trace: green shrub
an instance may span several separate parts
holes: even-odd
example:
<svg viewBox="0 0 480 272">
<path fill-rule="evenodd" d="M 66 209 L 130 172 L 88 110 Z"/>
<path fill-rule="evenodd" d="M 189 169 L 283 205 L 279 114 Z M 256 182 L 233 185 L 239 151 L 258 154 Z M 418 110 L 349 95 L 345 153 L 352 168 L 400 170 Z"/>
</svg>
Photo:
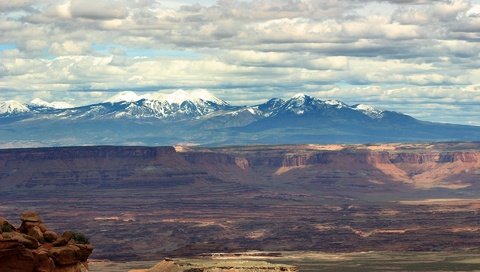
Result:
<svg viewBox="0 0 480 272">
<path fill-rule="evenodd" d="M 2 226 L 1 224 L 1 231 L 4 232 L 12 232 L 14 230 L 11 225 L 7 224 L 3 224 Z"/>
<path fill-rule="evenodd" d="M 89 244 L 90 242 L 89 240 L 83 233 L 79 232 L 72 232 L 72 237 L 78 245 L 79 244 Z"/>
</svg>

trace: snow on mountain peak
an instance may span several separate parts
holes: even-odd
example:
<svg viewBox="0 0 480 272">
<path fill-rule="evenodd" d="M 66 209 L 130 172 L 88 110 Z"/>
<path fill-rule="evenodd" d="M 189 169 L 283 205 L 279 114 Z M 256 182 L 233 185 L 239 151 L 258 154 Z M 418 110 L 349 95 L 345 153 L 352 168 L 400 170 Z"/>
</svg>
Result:
<svg viewBox="0 0 480 272">
<path fill-rule="evenodd" d="M 201 99 L 204 101 L 208 101 L 213 102 L 217 104 L 225 105 L 228 103 L 223 100 L 215 96 L 207 90 L 203 89 L 199 89 L 192 92 L 191 91 L 191 95 L 197 99 Z"/>
<path fill-rule="evenodd" d="M 0 114 L 1 114 L 22 113 L 30 111 L 26 105 L 14 100 L 8 100 L 10 101 L 0 102 Z"/>
<path fill-rule="evenodd" d="M 179 105 L 186 101 L 192 100 L 193 97 L 187 92 L 183 90 L 178 90 L 170 94 L 166 95 L 166 101 L 170 103 L 171 104 L 179 104 Z"/>
<path fill-rule="evenodd" d="M 369 105 L 363 104 L 358 104 L 351 107 L 355 110 L 357 110 L 367 115 L 372 118 L 381 118 L 383 115 L 383 111 L 375 108 Z"/>
<path fill-rule="evenodd" d="M 338 108 L 349 107 L 346 104 L 341 101 L 337 100 L 328 100 L 324 101 L 326 105 L 336 106 Z"/>
<path fill-rule="evenodd" d="M 34 98 L 30 103 L 30 104 L 38 106 L 40 106 L 57 109 L 62 109 L 73 108 L 74 106 L 66 102 L 60 101 L 58 101 L 48 102 L 44 100 L 39 98 Z"/>
<path fill-rule="evenodd" d="M 309 96 L 303 93 L 298 93 L 296 94 L 295 95 L 291 97 L 291 99 L 298 100 L 303 100 Z"/>
<path fill-rule="evenodd" d="M 155 100 L 163 102 L 167 102 L 170 104 L 177 104 L 179 105 L 186 101 L 189 101 L 198 104 L 209 102 L 222 105 L 226 105 L 228 103 L 218 98 L 208 91 L 202 89 L 200 90 L 195 90 L 188 92 L 184 90 L 178 90 L 174 92 L 169 94 L 157 93 L 153 93 L 144 95 L 143 97 L 150 100 Z"/>
<path fill-rule="evenodd" d="M 106 102 L 114 103 L 121 102 L 134 102 L 138 101 L 142 99 L 142 96 L 137 95 L 135 92 L 131 91 L 124 91 L 114 95 L 105 101 Z"/>
</svg>

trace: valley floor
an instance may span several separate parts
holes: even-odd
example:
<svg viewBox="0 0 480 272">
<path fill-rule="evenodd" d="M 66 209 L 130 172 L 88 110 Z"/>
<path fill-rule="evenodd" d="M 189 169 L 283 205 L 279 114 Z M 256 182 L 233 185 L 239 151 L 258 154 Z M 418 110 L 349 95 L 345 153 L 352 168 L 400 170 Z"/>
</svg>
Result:
<svg viewBox="0 0 480 272">
<path fill-rule="evenodd" d="M 223 260 L 232 260 L 239 261 L 246 260 L 267 261 L 271 263 L 284 264 L 297 266 L 300 272 L 335 272 L 339 271 L 346 272 L 399 272 L 454 271 L 478 271 L 480 264 L 479 251 L 449 251 L 447 252 L 373 252 L 351 253 L 336 253 L 336 254 L 317 252 L 280 252 L 280 256 L 262 256 L 261 252 L 256 252 L 253 257 L 251 251 L 248 255 L 237 254 L 234 256 L 227 254 L 223 257 L 217 256 L 212 258 L 212 261 Z M 152 267 L 156 262 L 154 261 L 122 262 L 95 261 L 90 264 L 91 272 L 124 272 L 133 269 L 139 269 Z"/>
</svg>

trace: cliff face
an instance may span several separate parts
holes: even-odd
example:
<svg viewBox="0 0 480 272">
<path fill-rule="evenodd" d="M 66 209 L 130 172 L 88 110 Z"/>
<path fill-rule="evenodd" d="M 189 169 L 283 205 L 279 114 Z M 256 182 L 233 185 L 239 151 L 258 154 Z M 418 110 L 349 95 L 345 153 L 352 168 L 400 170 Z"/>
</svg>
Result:
<svg viewBox="0 0 480 272">
<path fill-rule="evenodd" d="M 365 149 L 319 150 L 310 150 L 290 148 L 286 150 L 280 146 L 276 148 L 240 151 L 234 148 L 228 150 L 204 149 L 192 150 L 185 152 L 176 152 L 173 147 L 121 147 L 101 146 L 99 147 L 78 147 L 0 150 L 0 182 L 3 188 L 17 188 L 77 186 L 116 187 L 143 186 L 171 186 L 184 185 L 200 180 L 211 180 L 215 179 L 228 180 L 250 183 L 254 181 L 262 182 L 268 179 L 282 180 L 287 179 L 294 180 L 300 176 L 305 180 L 311 180 L 335 177 L 339 172 L 350 173 L 348 179 L 377 180 L 399 182 L 424 188 L 442 187 L 454 188 L 471 186 L 477 177 L 480 164 L 480 150 L 460 151 L 444 151 L 420 149 L 416 151 L 374 151 Z"/>
<path fill-rule="evenodd" d="M 478 163 L 480 160 L 480 151 L 470 151 L 466 152 L 462 151 L 452 152 L 447 151 L 445 152 L 424 152 L 422 151 L 418 153 L 390 153 L 386 152 L 380 153 L 370 153 L 370 159 L 376 162 L 381 163 L 389 163 L 398 164 L 402 163 L 411 164 L 440 163 L 451 163 L 455 162 L 470 163 Z"/>
<path fill-rule="evenodd" d="M 310 178 L 320 178 L 331 175 L 336 172 L 351 173 L 358 171 L 357 175 L 365 180 L 377 180 L 399 182 L 421 188 L 433 188 L 437 187 L 455 189 L 471 186 L 478 177 L 480 166 L 480 151 L 475 150 L 467 151 L 440 151 L 418 150 L 414 152 L 392 151 L 374 151 L 361 149 L 359 150 L 319 151 L 304 150 L 283 152 L 255 152 L 243 154 L 241 158 L 249 168 L 264 172 L 270 172 L 279 179 L 285 174 L 289 178 L 295 178 L 294 172 L 307 178 L 313 173 L 315 177 Z"/>
<path fill-rule="evenodd" d="M 342 160 L 350 160 L 367 165 L 372 164 L 414 164 L 437 163 L 451 163 L 455 162 L 470 163 L 478 163 L 480 160 L 480 151 L 460 152 L 427 152 L 421 151 L 417 153 L 376 152 L 367 152 L 363 151 L 353 152 L 344 152 L 340 151 L 336 152 L 329 151 L 329 152 L 289 154 L 279 154 L 278 156 L 264 159 L 262 156 L 248 158 L 249 164 L 254 165 L 265 165 L 273 167 L 285 167 L 306 166 L 320 164 L 335 164 Z"/>
<path fill-rule="evenodd" d="M 139 185 L 134 183 L 138 182 L 145 185 L 152 181 L 163 177 L 163 183 L 176 182 L 183 183 L 187 182 L 183 177 L 191 175 L 201 175 L 201 173 L 193 172 L 187 167 L 189 163 L 177 155 L 173 147 L 119 147 L 102 146 L 98 147 L 77 147 L 0 150 L 0 182 L 7 188 L 15 187 L 20 188 L 37 188 L 68 187 L 87 186 L 100 187 L 105 186 L 109 187 L 113 186 L 124 187 Z"/>
<path fill-rule="evenodd" d="M 92 160 L 99 159 L 120 158 L 139 159 L 151 159 L 163 155 L 170 155 L 175 153 L 175 149 L 172 147 L 157 147 L 153 148 L 149 147 L 131 147 L 100 146 L 92 147 L 70 147 L 48 148 L 37 148 L 15 149 L 0 150 L 0 160 L 21 160 L 38 161 L 53 160 L 78 159 L 88 159 Z"/>
<path fill-rule="evenodd" d="M 480 168 L 480 151 L 475 150 L 467 151 L 439 151 L 417 150 L 413 152 L 393 151 L 374 151 L 361 149 L 356 150 L 321 151 L 303 150 L 284 152 L 280 150 L 264 152 L 249 152 L 238 154 L 237 160 L 240 159 L 244 161 L 245 168 L 258 173 L 270 173 L 275 179 L 295 179 L 300 176 L 307 180 L 320 180 L 326 177 L 338 177 L 337 172 L 349 173 L 349 178 L 355 178 L 365 182 L 369 181 L 398 182 L 420 188 L 433 188 L 437 187 L 455 189 L 472 186 L 478 177 L 478 172 Z M 229 159 L 230 163 L 234 161 L 234 157 Z"/>
</svg>

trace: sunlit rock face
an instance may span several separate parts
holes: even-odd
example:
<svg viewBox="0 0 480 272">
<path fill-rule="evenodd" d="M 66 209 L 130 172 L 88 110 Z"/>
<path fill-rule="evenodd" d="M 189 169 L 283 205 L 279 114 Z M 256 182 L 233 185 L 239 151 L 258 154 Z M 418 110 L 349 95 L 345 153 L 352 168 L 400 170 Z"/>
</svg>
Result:
<svg viewBox="0 0 480 272">
<path fill-rule="evenodd" d="M 87 238 L 81 233 L 66 231 L 61 236 L 48 229 L 36 212 L 24 212 L 21 216 L 21 225 L 18 229 L 13 226 L 4 219 L 0 218 L 0 223 L 1 227 L 0 234 L 0 271 L 31 272 L 88 272 L 88 265 L 87 261 L 93 250 L 93 246 L 89 242 Z"/>
</svg>

